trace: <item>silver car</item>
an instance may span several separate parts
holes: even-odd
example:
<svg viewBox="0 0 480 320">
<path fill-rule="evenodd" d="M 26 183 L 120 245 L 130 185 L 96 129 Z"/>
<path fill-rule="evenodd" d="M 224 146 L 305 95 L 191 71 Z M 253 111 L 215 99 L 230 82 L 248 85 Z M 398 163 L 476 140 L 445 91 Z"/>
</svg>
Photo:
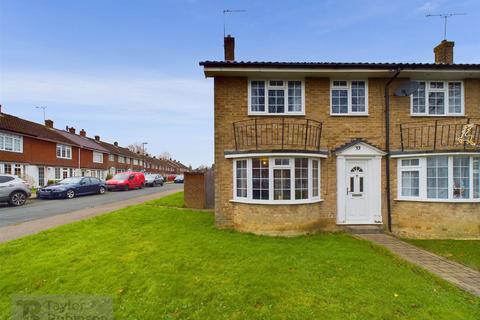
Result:
<svg viewBox="0 0 480 320">
<path fill-rule="evenodd" d="M 7 202 L 13 206 L 20 206 L 26 203 L 27 198 L 31 196 L 31 193 L 28 186 L 26 182 L 14 175 L 2 174 L 0 176 L 0 202 Z"/>
</svg>

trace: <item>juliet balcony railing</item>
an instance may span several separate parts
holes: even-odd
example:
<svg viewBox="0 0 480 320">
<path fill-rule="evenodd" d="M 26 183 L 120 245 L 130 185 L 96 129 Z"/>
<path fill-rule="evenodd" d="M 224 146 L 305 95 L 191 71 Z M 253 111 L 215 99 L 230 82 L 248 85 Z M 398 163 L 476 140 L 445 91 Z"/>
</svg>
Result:
<svg viewBox="0 0 480 320">
<path fill-rule="evenodd" d="M 400 124 L 401 151 L 418 150 L 420 151 L 465 150 L 475 151 L 480 150 L 480 118 L 469 118 L 467 119 L 446 119 L 412 122 Z"/>
<path fill-rule="evenodd" d="M 271 150 L 292 150 L 319 151 L 322 134 L 322 123 L 311 119 L 283 118 L 257 118 L 234 122 L 233 127 L 236 151 Z"/>
</svg>

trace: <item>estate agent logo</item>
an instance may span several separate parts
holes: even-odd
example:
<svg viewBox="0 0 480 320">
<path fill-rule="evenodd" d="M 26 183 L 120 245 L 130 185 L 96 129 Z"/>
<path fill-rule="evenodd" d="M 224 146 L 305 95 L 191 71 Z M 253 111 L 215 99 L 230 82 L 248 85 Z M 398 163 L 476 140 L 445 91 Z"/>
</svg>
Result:
<svg viewBox="0 0 480 320">
<path fill-rule="evenodd" d="M 462 129 L 461 136 L 457 139 L 459 143 L 464 144 L 462 143 L 466 143 L 472 146 L 476 146 L 476 144 L 474 140 L 474 135 L 473 130 L 475 126 L 475 124 L 465 124 Z"/>
<path fill-rule="evenodd" d="M 113 320 L 113 304 L 111 297 L 98 296 L 76 295 L 45 295 L 41 296 L 29 295 L 15 295 L 12 299 L 12 320 L 23 320 L 72 319 Z"/>
</svg>

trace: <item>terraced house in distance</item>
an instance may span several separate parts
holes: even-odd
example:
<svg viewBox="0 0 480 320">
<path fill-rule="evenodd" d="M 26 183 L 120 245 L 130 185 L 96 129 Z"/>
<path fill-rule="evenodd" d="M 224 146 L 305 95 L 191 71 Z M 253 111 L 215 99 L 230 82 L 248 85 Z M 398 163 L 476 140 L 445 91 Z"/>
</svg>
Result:
<svg viewBox="0 0 480 320">
<path fill-rule="evenodd" d="M 326 230 L 337 230 L 353 225 L 370 225 L 386 229 L 403 236 L 429 238 L 480 238 L 480 64 L 454 64 L 453 59 L 454 42 L 444 41 L 434 48 L 434 63 L 344 63 L 322 62 L 247 62 L 234 60 L 234 38 L 228 35 L 225 40 L 225 61 L 201 61 L 206 77 L 214 77 L 215 143 L 215 214 L 217 227 L 270 235 L 295 235 Z"/>
</svg>

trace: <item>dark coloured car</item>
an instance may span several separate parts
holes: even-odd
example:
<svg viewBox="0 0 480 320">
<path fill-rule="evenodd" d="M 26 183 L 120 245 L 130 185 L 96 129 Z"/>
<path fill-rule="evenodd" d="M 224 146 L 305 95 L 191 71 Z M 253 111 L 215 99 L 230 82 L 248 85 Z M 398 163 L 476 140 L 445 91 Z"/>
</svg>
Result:
<svg viewBox="0 0 480 320">
<path fill-rule="evenodd" d="M 163 186 L 164 184 L 164 180 L 162 176 L 158 174 L 146 174 L 145 177 L 145 185 L 154 187 L 155 186 Z"/>
<path fill-rule="evenodd" d="M 41 199 L 54 199 L 65 198 L 70 199 L 81 195 L 100 194 L 104 194 L 106 190 L 105 182 L 99 179 L 92 177 L 72 177 L 61 180 L 57 184 L 44 187 L 38 190 L 37 197 Z"/>
<path fill-rule="evenodd" d="M 184 183 L 184 175 L 177 175 L 174 180 L 174 183 Z"/>
</svg>

